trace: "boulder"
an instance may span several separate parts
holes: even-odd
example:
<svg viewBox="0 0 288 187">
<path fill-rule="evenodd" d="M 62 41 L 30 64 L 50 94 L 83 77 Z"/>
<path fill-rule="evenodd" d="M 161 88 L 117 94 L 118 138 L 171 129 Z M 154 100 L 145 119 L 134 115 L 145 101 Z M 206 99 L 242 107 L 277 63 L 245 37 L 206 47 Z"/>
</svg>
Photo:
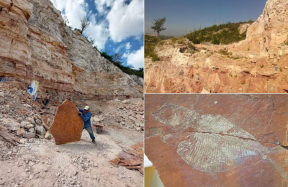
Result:
<svg viewBox="0 0 288 187">
<path fill-rule="evenodd" d="M 78 109 L 71 101 L 67 100 L 65 100 L 58 108 L 52 125 L 50 129 L 49 130 L 53 137 L 54 137 L 56 145 L 63 144 L 70 142 L 80 141 L 81 135 L 84 125 L 83 121 L 79 115 L 78 117 Z"/>
</svg>

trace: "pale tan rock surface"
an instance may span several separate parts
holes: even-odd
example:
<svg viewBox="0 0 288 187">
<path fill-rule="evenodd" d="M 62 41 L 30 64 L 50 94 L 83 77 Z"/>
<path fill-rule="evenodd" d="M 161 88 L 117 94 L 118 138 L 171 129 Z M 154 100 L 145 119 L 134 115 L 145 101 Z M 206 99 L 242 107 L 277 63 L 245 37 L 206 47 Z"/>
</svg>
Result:
<svg viewBox="0 0 288 187">
<path fill-rule="evenodd" d="M 288 92 L 287 62 L 288 58 L 288 45 L 286 45 L 288 33 L 288 24 L 283 24 L 288 22 L 288 2 L 284 0 L 268 0 L 262 15 L 253 24 L 248 27 L 246 40 L 228 45 L 205 45 L 203 44 L 195 45 L 198 52 L 194 53 L 189 52 L 189 41 L 185 39 L 185 44 L 172 43 L 171 39 L 163 41 L 163 45 L 157 45 L 155 51 L 161 60 L 157 62 L 152 62 L 150 58 L 145 58 L 145 83 L 144 88 L 146 93 L 200 93 L 203 89 L 210 93 L 284 93 Z"/>
<path fill-rule="evenodd" d="M 141 97 L 142 93 L 142 88 L 128 75 L 124 73 L 118 68 L 101 56 L 99 52 L 77 31 L 73 31 L 65 25 L 60 12 L 54 8 L 50 1 L 42 0 L 13 0 L 13 4 L 11 0 L 5 0 L 0 2 L 2 9 L 0 13 L 0 64 L 0 76 L 5 76 L 9 82 L 14 80 L 28 84 L 34 79 L 40 82 L 41 88 L 48 89 L 54 89 L 58 91 L 86 95 L 91 99 L 103 96 L 112 98 L 116 97 Z"/>
</svg>

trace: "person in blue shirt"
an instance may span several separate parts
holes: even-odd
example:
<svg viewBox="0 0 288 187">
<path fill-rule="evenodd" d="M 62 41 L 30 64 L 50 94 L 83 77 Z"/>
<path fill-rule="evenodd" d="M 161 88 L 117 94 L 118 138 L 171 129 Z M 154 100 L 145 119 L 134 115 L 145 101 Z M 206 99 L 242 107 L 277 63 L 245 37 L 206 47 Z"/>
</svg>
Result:
<svg viewBox="0 0 288 187">
<path fill-rule="evenodd" d="M 92 129 L 91 122 L 91 116 L 90 107 L 86 105 L 84 109 L 78 108 L 79 110 L 79 115 L 82 119 L 84 123 L 83 131 L 85 128 L 88 132 L 93 143 L 97 143 L 95 141 L 95 137 Z"/>
</svg>

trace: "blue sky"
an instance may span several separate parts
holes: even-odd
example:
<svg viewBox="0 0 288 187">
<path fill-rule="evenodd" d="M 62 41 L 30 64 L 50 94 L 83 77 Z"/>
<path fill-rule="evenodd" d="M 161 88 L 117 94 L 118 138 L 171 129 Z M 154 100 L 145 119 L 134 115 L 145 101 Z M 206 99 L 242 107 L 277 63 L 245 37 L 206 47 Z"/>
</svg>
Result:
<svg viewBox="0 0 288 187">
<path fill-rule="evenodd" d="M 133 67 L 136 69 L 143 68 L 144 55 L 143 38 L 144 12 L 144 0 L 51 0 L 55 8 L 61 11 L 64 19 L 68 20 L 67 24 L 73 28 L 81 28 L 81 19 L 85 17 L 91 22 L 83 33 L 86 36 L 94 40 L 94 45 L 101 51 L 106 51 L 111 55 L 115 53 L 119 53 L 123 54 L 123 59 L 124 65 Z"/>
<path fill-rule="evenodd" d="M 210 26 L 214 24 L 230 22 L 248 21 L 249 19 L 256 20 L 261 14 L 265 6 L 266 0 L 145 0 L 145 33 L 153 33 L 153 30 L 151 28 L 151 24 L 154 20 L 159 18 L 166 17 L 166 22 L 164 26 L 166 30 L 161 32 L 161 34 L 169 36 L 180 36 L 185 34 L 192 30 L 193 32 L 194 26 L 197 30 L 201 24 L 202 28 Z"/>
</svg>

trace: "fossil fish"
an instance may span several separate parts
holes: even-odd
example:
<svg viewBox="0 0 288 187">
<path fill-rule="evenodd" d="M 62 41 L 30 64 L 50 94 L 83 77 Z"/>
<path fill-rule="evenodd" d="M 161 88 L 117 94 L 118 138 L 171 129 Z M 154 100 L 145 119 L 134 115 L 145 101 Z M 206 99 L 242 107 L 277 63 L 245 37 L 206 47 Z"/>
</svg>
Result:
<svg viewBox="0 0 288 187">
<path fill-rule="evenodd" d="M 180 142 L 177 148 L 177 152 L 186 163 L 192 167 L 203 172 L 225 172 L 234 167 L 234 163 L 236 163 L 245 157 L 248 159 L 252 156 L 259 156 L 280 174 L 283 178 L 287 178 L 283 169 L 277 165 L 278 164 L 268 157 L 269 150 L 258 142 L 255 137 L 246 131 L 236 126 L 221 115 L 201 115 L 192 109 L 190 109 L 177 105 L 169 104 L 165 104 L 158 110 L 151 115 L 160 122 L 172 128 L 183 129 L 190 127 L 194 128 L 194 131 L 187 140 Z M 165 144 L 170 137 L 171 138 L 174 134 L 170 134 L 162 136 L 162 140 Z"/>
</svg>

